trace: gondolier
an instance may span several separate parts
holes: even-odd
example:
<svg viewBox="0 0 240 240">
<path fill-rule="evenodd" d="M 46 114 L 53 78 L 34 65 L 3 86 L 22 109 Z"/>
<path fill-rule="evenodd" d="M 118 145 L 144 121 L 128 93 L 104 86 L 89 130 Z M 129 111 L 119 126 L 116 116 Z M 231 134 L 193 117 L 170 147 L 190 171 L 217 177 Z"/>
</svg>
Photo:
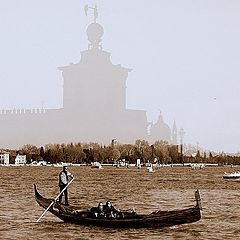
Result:
<svg viewBox="0 0 240 240">
<path fill-rule="evenodd" d="M 59 177 L 59 182 L 60 192 L 66 187 L 68 183 L 68 179 L 69 177 L 73 178 L 73 175 L 68 171 L 68 167 L 67 166 L 63 166 L 63 170 L 60 172 Z M 65 205 L 67 206 L 69 205 L 68 200 L 68 192 L 67 188 L 66 188 L 63 193 L 59 196 L 58 202 L 61 203 L 63 195 L 64 193 L 65 201 Z"/>
</svg>

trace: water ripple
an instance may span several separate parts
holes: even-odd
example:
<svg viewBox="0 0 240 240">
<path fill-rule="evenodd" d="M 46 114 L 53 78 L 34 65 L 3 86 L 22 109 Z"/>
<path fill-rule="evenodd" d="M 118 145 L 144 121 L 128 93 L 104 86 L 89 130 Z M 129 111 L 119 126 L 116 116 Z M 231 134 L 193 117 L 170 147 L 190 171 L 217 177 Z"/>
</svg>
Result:
<svg viewBox="0 0 240 240">
<path fill-rule="evenodd" d="M 202 219 L 195 223 L 160 229 L 115 229 L 92 227 L 86 227 L 62 222 L 48 212 L 38 224 L 36 221 L 43 211 L 35 202 L 33 188 L 33 183 L 36 183 L 41 194 L 48 197 L 55 197 L 58 193 L 58 174 L 61 169 L 52 167 L 0 167 L 1 175 L 1 181 L 0 194 L 1 198 L 0 213 L 0 239 L 66 239 L 93 240 L 140 239 L 149 240 L 162 239 L 166 240 L 171 239 L 235 239 L 240 238 L 240 232 L 239 228 L 240 216 L 239 202 L 240 196 L 240 181 L 227 181 L 221 178 L 224 172 L 229 172 L 228 168 L 207 168 L 197 171 L 186 168 L 162 168 L 153 173 L 149 173 L 144 169 L 106 167 L 100 170 L 87 167 L 70 167 L 76 178 L 69 189 L 70 203 L 85 208 L 89 208 L 101 201 L 111 200 L 117 208 L 122 209 L 135 208 L 138 212 L 147 213 L 160 209 L 162 210 L 177 209 L 192 206 L 194 202 L 194 190 L 199 189 L 201 194 L 203 209 Z"/>
</svg>

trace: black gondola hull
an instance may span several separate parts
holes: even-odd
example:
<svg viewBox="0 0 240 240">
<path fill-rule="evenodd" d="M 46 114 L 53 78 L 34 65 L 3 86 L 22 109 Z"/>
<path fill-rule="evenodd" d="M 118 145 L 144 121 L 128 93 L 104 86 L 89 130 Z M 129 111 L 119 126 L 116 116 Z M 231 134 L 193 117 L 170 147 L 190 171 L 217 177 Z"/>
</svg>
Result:
<svg viewBox="0 0 240 240">
<path fill-rule="evenodd" d="M 88 226 L 90 225 L 95 226 L 111 228 L 159 228 L 176 225 L 196 222 L 201 219 L 201 212 L 200 197 L 196 197 L 197 205 L 191 208 L 184 209 L 180 210 L 168 211 L 157 211 L 147 215 L 125 212 L 124 211 L 122 217 L 112 218 L 98 218 L 94 217 L 90 211 L 86 210 L 79 211 L 70 206 L 65 206 L 59 203 L 55 203 L 49 208 L 49 212 L 65 222 Z M 38 204 L 45 209 L 53 202 L 53 200 L 42 197 L 37 190 L 34 184 L 35 194 L 35 198 Z"/>
</svg>

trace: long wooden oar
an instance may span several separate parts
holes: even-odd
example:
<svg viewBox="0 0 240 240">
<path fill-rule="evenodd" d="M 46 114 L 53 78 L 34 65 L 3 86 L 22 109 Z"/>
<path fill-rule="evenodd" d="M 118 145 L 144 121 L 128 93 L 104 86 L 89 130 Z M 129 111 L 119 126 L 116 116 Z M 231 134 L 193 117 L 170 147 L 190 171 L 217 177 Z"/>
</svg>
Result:
<svg viewBox="0 0 240 240">
<path fill-rule="evenodd" d="M 59 197 L 71 183 L 74 179 L 73 177 L 69 182 L 64 188 L 57 196 L 45 210 L 41 216 L 40 216 L 36 222 L 39 222 L 40 220 L 50 208 L 55 202 Z"/>
</svg>

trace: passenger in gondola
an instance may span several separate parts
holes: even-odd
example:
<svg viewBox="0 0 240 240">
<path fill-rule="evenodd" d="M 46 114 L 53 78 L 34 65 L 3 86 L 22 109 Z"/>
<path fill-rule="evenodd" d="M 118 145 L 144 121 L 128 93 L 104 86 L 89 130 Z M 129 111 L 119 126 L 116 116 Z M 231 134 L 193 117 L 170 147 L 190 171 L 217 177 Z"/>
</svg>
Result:
<svg viewBox="0 0 240 240">
<path fill-rule="evenodd" d="M 68 179 L 69 177 L 73 178 L 73 175 L 68 171 L 68 167 L 67 166 L 63 166 L 63 170 L 60 172 L 59 177 L 59 184 L 60 192 L 66 187 L 68 183 Z M 59 196 L 58 202 L 61 203 L 63 195 L 64 193 L 65 201 L 65 205 L 67 206 L 69 205 L 68 200 L 68 193 L 67 188 L 66 188 L 63 193 Z"/>
<path fill-rule="evenodd" d="M 93 212 L 94 217 L 100 218 L 104 218 L 105 217 L 104 206 L 104 205 L 101 201 L 98 205 L 98 207 L 92 207 L 90 211 L 91 211 L 92 214 Z"/>
<path fill-rule="evenodd" d="M 113 207 L 110 201 L 107 201 L 106 204 L 105 203 L 103 210 L 104 208 L 104 212 L 106 216 L 106 218 L 114 218 L 118 217 L 118 216 L 120 213 L 120 211 L 119 211 Z"/>
</svg>

